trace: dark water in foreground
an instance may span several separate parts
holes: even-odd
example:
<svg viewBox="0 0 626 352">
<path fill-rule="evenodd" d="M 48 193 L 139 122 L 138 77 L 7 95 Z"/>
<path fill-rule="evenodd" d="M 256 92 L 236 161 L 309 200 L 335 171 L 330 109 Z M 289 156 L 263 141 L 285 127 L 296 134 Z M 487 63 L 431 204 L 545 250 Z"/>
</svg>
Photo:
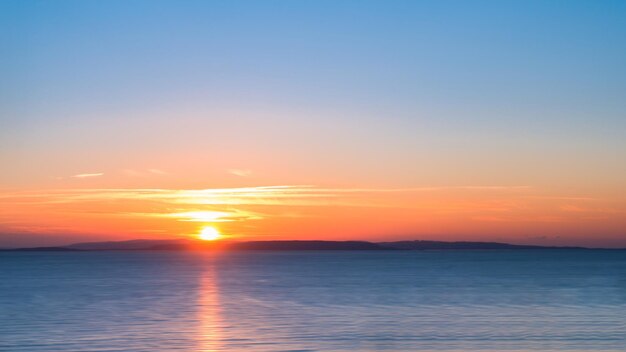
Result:
<svg viewBox="0 0 626 352">
<path fill-rule="evenodd" d="M 0 253 L 0 351 L 619 351 L 626 351 L 626 251 L 461 251 L 399 252 L 290 252 L 232 253 L 131 252 L 55 253 Z"/>
</svg>

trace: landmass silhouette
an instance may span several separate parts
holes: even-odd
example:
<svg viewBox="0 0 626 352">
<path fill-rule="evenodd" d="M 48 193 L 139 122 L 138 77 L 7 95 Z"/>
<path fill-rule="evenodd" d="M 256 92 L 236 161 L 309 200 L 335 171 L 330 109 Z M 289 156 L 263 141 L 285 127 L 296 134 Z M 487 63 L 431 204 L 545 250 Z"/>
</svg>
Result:
<svg viewBox="0 0 626 352">
<path fill-rule="evenodd" d="M 340 250 L 363 251 L 434 250 L 550 250 L 570 249 L 583 250 L 593 248 L 569 246 L 556 246 L 522 245 L 494 242 L 475 242 L 467 241 L 453 242 L 421 240 L 385 242 L 349 241 L 299 240 L 255 241 L 245 241 L 241 242 L 221 240 L 215 241 L 190 240 L 186 239 L 158 240 L 138 239 L 139 240 L 77 243 L 64 246 L 0 249 L 4 251 L 31 251 L 35 252 L 46 251 L 175 251 L 212 250 L 257 251 L 301 251 L 312 250 L 319 251 Z"/>
</svg>

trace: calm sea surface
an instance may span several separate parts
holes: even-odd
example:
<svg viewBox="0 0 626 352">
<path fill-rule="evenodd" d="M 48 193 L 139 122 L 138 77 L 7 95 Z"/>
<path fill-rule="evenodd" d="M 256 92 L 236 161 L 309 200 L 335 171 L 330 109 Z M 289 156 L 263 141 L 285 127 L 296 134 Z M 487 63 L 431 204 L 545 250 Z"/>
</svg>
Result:
<svg viewBox="0 0 626 352">
<path fill-rule="evenodd" d="M 347 252 L 284 252 L 196 253 L 168 252 L 0 253 L 0 351 L 427 351 L 626 351 L 626 251 L 503 251 Z"/>
</svg>

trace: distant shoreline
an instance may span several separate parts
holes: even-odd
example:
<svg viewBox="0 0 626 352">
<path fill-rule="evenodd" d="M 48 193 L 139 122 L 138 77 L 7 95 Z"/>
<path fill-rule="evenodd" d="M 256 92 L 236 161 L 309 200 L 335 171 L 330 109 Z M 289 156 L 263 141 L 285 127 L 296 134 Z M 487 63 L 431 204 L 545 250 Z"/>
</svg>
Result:
<svg viewBox="0 0 626 352">
<path fill-rule="evenodd" d="M 105 251 L 212 251 L 216 250 L 239 251 L 443 251 L 478 250 L 482 251 L 491 250 L 625 250 L 626 248 L 595 248 L 572 246 L 552 246 L 522 245 L 494 242 L 474 242 L 464 241 L 460 242 L 426 241 L 422 240 L 387 242 L 345 241 L 300 240 L 280 241 L 256 241 L 238 242 L 187 240 L 132 240 L 128 241 L 79 243 L 61 246 L 11 248 L 0 249 L 4 252 L 82 252 Z"/>
</svg>

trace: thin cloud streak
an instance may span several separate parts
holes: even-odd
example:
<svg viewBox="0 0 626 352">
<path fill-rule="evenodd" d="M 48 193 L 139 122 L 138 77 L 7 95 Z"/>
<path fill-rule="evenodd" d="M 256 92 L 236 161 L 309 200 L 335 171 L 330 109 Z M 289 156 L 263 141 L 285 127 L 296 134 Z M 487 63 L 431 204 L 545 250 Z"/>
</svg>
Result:
<svg viewBox="0 0 626 352">
<path fill-rule="evenodd" d="M 74 178 L 87 178 L 103 176 L 105 174 L 103 173 L 80 173 L 82 174 L 77 174 L 70 177 Z"/>
<path fill-rule="evenodd" d="M 57 189 L 34 192 L 19 192 L 0 194 L 0 199 L 12 199 L 17 202 L 32 203 L 68 203 L 104 200 L 143 200 L 163 202 L 175 204 L 229 205 L 312 205 L 341 205 L 368 206 L 360 202 L 354 204 L 335 201 L 335 199 L 370 194 L 427 192 L 462 190 L 473 190 L 493 192 L 515 192 L 531 190 L 530 186 L 461 186 L 439 187 L 395 188 L 390 189 L 374 188 L 320 188 L 309 185 L 278 185 L 272 186 L 187 190 L 183 189 L 77 189 L 61 190 Z"/>
<path fill-rule="evenodd" d="M 252 173 L 252 171 L 247 169 L 229 169 L 228 172 L 229 173 L 236 176 L 243 177 L 247 177 L 251 175 Z"/>
</svg>

